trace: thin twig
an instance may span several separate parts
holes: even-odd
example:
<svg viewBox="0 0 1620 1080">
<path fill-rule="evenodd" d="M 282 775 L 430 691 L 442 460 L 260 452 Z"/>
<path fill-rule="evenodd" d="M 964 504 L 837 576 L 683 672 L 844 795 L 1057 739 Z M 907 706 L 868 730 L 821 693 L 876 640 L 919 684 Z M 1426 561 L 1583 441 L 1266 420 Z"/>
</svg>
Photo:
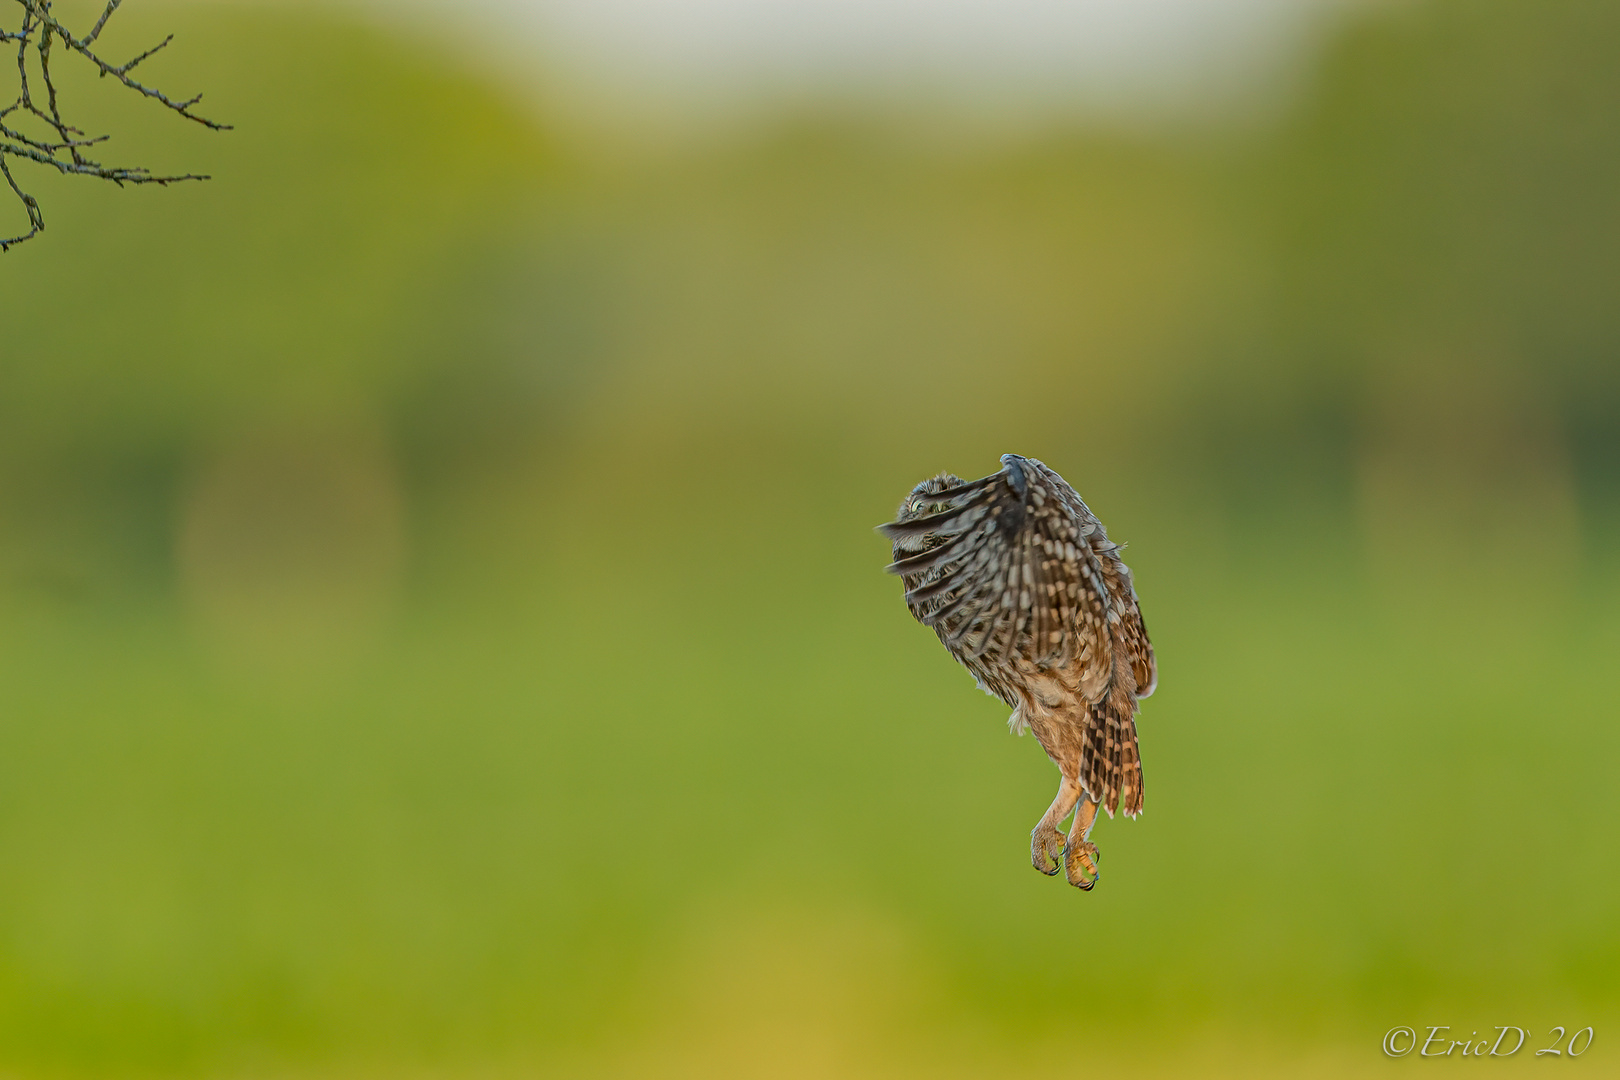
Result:
<svg viewBox="0 0 1620 1080">
<path fill-rule="evenodd" d="M 36 200 L 21 189 L 16 182 L 5 160 L 5 153 L 0 151 L 0 172 L 27 211 L 31 227 L 28 233 L 0 241 L 0 254 L 9 251 L 10 247 L 32 238 L 45 228 L 44 220 Z"/>
<path fill-rule="evenodd" d="M 120 5 L 123 0 L 110 0 L 106 8 L 88 35 L 84 38 L 84 42 L 88 45 L 97 39 L 109 20 Z"/>
<path fill-rule="evenodd" d="M 132 78 L 129 72 L 173 42 L 173 34 L 121 65 L 110 64 L 92 48 L 123 1 L 110 0 L 91 30 L 78 38 L 52 14 L 52 0 L 12 0 L 23 10 L 17 30 L 0 28 L 0 44 L 16 43 L 17 98 L 0 109 L 0 173 L 27 213 L 31 229 L 25 234 L 0 240 L 0 253 L 44 231 L 44 220 L 36 201 L 19 186 L 6 160 L 8 156 L 53 168 L 65 175 L 89 176 L 116 184 L 166 184 L 210 178 L 202 174 L 157 175 L 142 167 L 108 166 L 85 155 L 86 150 L 108 140 L 108 135 L 88 136 L 64 118 L 52 64 L 54 43 L 60 41 L 68 50 L 93 66 L 101 78 L 109 77 L 180 116 L 214 130 L 230 130 L 230 126 L 193 112 L 202 95 L 180 100 Z M 29 124 L 49 129 L 50 137 L 31 136 L 16 126 L 11 117 L 33 117 Z M 35 100 L 31 64 L 37 71 L 39 84 L 44 87 L 44 108 Z"/>
</svg>

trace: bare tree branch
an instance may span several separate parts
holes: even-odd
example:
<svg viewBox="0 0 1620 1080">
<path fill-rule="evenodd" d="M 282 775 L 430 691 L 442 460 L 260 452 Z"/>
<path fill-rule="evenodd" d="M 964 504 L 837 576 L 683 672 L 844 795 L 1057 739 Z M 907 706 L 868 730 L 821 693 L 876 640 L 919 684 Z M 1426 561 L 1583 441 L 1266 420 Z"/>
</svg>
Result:
<svg viewBox="0 0 1620 1080">
<path fill-rule="evenodd" d="M 179 101 L 153 87 L 136 81 L 129 72 L 173 41 L 171 35 L 120 66 L 107 62 L 92 48 L 123 0 L 110 0 L 93 27 L 82 38 L 76 36 L 52 14 L 52 0 L 10 0 L 22 10 L 20 23 L 15 31 L 0 25 L 0 44 L 16 44 L 17 97 L 0 109 L 0 173 L 27 212 L 30 229 L 26 234 L 0 239 L 0 253 L 35 236 L 46 227 L 37 202 L 18 185 L 5 159 L 9 156 L 51 167 L 64 174 L 88 176 L 119 184 L 167 184 L 191 180 L 207 180 L 208 176 L 193 174 L 159 175 L 141 167 L 108 166 L 86 155 L 85 151 L 109 139 L 107 135 L 90 136 L 64 119 L 52 66 L 54 45 L 59 42 L 67 51 L 94 66 L 101 78 L 109 77 L 180 116 L 216 131 L 231 128 L 193 111 L 202 95 Z M 44 105 L 36 101 L 31 67 L 44 91 Z M 21 125 L 30 123 L 39 134 L 29 135 Z"/>
</svg>

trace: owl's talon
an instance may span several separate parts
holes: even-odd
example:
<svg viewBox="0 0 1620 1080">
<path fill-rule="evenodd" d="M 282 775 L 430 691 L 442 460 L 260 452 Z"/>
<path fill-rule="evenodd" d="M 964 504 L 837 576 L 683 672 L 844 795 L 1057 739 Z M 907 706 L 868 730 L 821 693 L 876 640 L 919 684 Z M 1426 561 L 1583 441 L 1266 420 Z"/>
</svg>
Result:
<svg viewBox="0 0 1620 1080">
<path fill-rule="evenodd" d="M 1098 863 L 1099 854 L 1096 846 L 1087 840 L 1071 840 L 1065 849 L 1063 863 L 1067 879 L 1070 884 L 1085 891 L 1089 891 L 1100 878 Z"/>
<path fill-rule="evenodd" d="M 1054 827 L 1043 820 L 1032 832 L 1031 841 L 1032 865 L 1040 872 L 1048 876 L 1055 876 L 1063 864 L 1064 837 Z"/>
</svg>

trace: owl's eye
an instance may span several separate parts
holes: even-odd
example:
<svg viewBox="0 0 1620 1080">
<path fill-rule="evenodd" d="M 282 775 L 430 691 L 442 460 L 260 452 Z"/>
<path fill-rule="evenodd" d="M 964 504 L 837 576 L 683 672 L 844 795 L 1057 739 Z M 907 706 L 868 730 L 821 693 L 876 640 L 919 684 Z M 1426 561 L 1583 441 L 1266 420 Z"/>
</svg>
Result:
<svg viewBox="0 0 1620 1080">
<path fill-rule="evenodd" d="M 921 515 L 923 512 L 925 504 L 922 500 L 917 500 L 912 503 L 911 510 L 914 514 Z"/>
</svg>

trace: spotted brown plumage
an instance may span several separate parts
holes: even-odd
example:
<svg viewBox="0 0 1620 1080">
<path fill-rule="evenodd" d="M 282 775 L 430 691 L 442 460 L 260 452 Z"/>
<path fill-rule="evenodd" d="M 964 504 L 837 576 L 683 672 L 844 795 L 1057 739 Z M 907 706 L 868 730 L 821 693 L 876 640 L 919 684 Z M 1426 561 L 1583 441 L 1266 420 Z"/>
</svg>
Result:
<svg viewBox="0 0 1620 1080">
<path fill-rule="evenodd" d="M 1060 863 L 1071 883 L 1088 890 L 1097 880 L 1096 847 L 1087 839 L 1099 806 L 1134 817 L 1142 809 L 1143 791 L 1135 718 L 1139 700 L 1153 693 L 1158 673 L 1129 572 L 1100 522 L 1072 487 L 1040 461 L 1008 454 L 999 472 L 967 483 L 945 472 L 916 486 L 901 505 L 895 521 L 879 528 L 893 543 L 893 562 L 886 570 L 902 577 L 908 607 L 917 620 L 934 629 L 947 650 L 974 676 L 981 688 L 1010 705 L 1013 730 L 1030 729 L 1062 774 L 1058 795 L 1032 834 L 1032 860 L 1043 873 L 1055 874 Z M 1065 839 L 1057 827 L 1073 809 L 1075 819 Z"/>
</svg>

